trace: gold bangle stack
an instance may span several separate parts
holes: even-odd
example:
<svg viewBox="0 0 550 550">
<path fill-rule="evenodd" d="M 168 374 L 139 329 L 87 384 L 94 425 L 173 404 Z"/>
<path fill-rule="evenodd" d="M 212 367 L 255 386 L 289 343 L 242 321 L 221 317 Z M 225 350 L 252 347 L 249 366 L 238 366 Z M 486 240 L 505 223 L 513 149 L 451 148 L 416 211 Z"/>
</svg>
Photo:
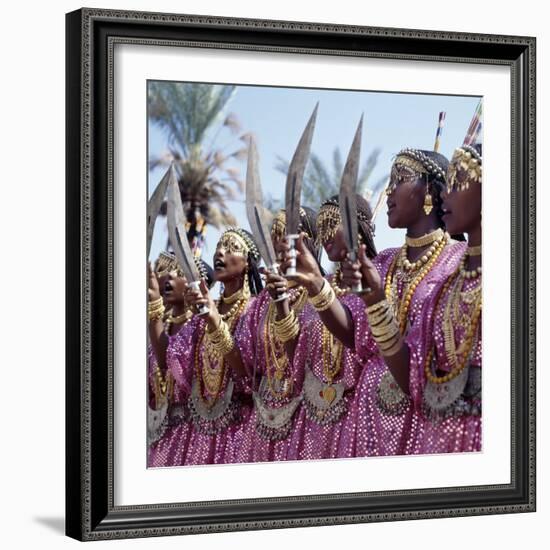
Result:
<svg viewBox="0 0 550 550">
<path fill-rule="evenodd" d="M 214 354 L 218 356 L 221 359 L 233 350 L 234 346 L 234 341 L 227 323 L 222 320 L 218 326 L 212 331 L 207 331 L 208 342 Z"/>
<path fill-rule="evenodd" d="M 281 343 L 285 343 L 293 339 L 298 335 L 300 328 L 297 318 L 293 309 L 291 309 L 289 314 L 281 320 L 273 320 L 274 333 L 277 338 Z"/>
<path fill-rule="evenodd" d="M 148 303 L 148 317 L 150 321 L 156 321 L 162 318 L 165 312 L 165 307 L 163 303 L 162 297 L 155 300 Z"/>
<path fill-rule="evenodd" d="M 367 315 L 371 332 L 383 356 L 391 356 L 398 352 L 401 348 L 402 344 L 401 332 L 394 313 L 393 309 L 386 299 L 366 308 Z"/>
<path fill-rule="evenodd" d="M 336 298 L 335 293 L 331 285 L 325 279 L 322 287 L 320 291 L 317 295 L 309 297 L 309 301 L 316 311 L 321 312 L 327 310 L 332 304 Z"/>
</svg>

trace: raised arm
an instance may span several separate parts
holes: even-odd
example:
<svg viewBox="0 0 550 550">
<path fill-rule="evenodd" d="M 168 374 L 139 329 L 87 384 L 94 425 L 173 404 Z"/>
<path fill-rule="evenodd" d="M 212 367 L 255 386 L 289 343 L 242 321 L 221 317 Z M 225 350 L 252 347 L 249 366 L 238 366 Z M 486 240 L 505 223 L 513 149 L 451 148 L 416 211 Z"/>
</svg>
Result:
<svg viewBox="0 0 550 550">
<path fill-rule="evenodd" d="M 330 332 L 347 347 L 353 348 L 355 344 L 353 319 L 347 307 L 342 304 L 336 297 L 330 284 L 322 275 L 315 259 L 304 243 L 305 234 L 302 233 L 296 243 L 296 251 L 297 275 L 290 278 L 307 289 L 310 301 L 321 319 Z M 284 256 L 284 261 L 281 267 L 283 272 L 289 264 L 290 256 L 287 249 Z"/>
<path fill-rule="evenodd" d="M 160 292 L 158 280 L 155 272 L 148 263 L 148 328 L 150 341 L 156 360 L 158 366 L 164 372 L 166 368 L 166 352 L 168 341 L 164 332 L 163 322 L 164 306 Z"/>
<path fill-rule="evenodd" d="M 351 286 L 360 281 L 364 288 L 369 287 L 372 291 L 362 294 L 362 298 L 365 304 L 369 325 L 369 329 L 377 345 L 381 355 L 387 365 L 395 380 L 406 394 L 409 394 L 409 369 L 410 351 L 402 335 L 402 327 L 399 326 L 397 318 L 392 306 L 387 302 L 380 275 L 376 267 L 366 255 L 366 248 L 363 244 L 360 248 L 357 261 L 353 262 L 347 261 L 342 264 L 342 272 L 345 283 Z"/>
</svg>

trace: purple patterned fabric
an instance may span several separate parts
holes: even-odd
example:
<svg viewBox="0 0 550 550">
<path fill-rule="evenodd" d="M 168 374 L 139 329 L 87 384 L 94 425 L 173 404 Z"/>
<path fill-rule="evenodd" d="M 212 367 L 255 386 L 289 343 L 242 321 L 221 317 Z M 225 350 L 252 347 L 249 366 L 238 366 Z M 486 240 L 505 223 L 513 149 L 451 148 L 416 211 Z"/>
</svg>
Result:
<svg viewBox="0 0 550 550">
<path fill-rule="evenodd" d="M 168 410 L 168 426 L 160 439 L 149 447 L 148 454 L 148 467 L 163 467 L 183 465 L 191 432 L 187 404 L 190 386 L 185 380 L 184 383 L 174 381 L 174 387 Z M 175 336 L 168 336 L 168 343 L 166 358 L 169 372 L 171 363 L 177 360 L 178 355 L 181 350 L 181 340 L 179 336 L 183 331 L 183 327 Z M 152 350 L 150 348 L 149 357 L 149 378 L 150 394 L 153 394 L 154 381 L 153 376 L 156 363 Z M 155 406 L 151 401 L 150 406 Z M 154 395 L 152 401 L 154 402 Z"/>
<path fill-rule="evenodd" d="M 444 336 L 443 331 L 445 310 L 452 290 L 448 290 L 438 298 L 439 292 L 434 293 L 424 306 L 422 314 L 422 322 L 415 328 L 414 343 L 411 347 L 411 363 L 410 390 L 416 417 L 418 418 L 416 429 L 411 435 L 407 450 L 411 454 L 466 452 L 480 451 L 482 419 L 481 412 L 481 375 L 482 355 L 481 322 L 478 327 L 469 360 L 469 368 L 465 378 L 467 382 L 466 386 L 446 418 L 442 415 L 435 415 L 425 407 L 424 398 L 427 383 L 425 371 L 425 366 L 428 350 L 433 348 L 438 371 L 449 372 L 453 369 L 445 350 Z M 464 281 L 462 292 L 472 291 L 482 281 L 474 279 Z M 465 335 L 462 327 L 455 327 L 454 334 L 456 342 L 463 342 Z M 460 314 L 471 314 L 465 303 L 460 303 Z M 452 383 L 438 385 L 437 389 L 443 391 L 452 388 Z"/>
<path fill-rule="evenodd" d="M 358 383 L 352 415 L 346 421 L 356 428 L 356 456 L 383 456 L 404 454 L 410 451 L 410 439 L 416 436 L 420 419 L 411 405 L 409 397 L 401 392 L 390 373 L 369 330 L 367 317 L 363 306 L 354 317 L 356 351 L 364 366 Z M 456 269 L 465 250 L 465 243 L 453 242 L 445 248 L 433 267 L 419 284 L 412 298 L 408 316 L 408 330 L 404 340 L 412 348 L 418 335 L 414 328 L 420 327 L 423 305 L 432 295 L 440 283 L 446 279 Z M 394 248 L 384 250 L 375 258 L 374 262 L 384 282 L 384 280 L 393 260 L 400 249 Z M 398 294 L 401 299 L 404 284 L 398 283 Z M 380 392 L 383 387 L 386 392 Z"/>
<path fill-rule="evenodd" d="M 310 372 L 303 386 L 303 402 L 298 412 L 296 423 L 302 427 L 293 433 L 288 458 L 292 460 L 310 460 L 328 458 L 343 458 L 355 456 L 356 446 L 356 431 L 353 424 L 346 420 L 351 416 L 356 417 L 354 395 L 356 385 L 360 375 L 362 366 L 356 356 L 355 351 L 340 344 L 341 350 L 340 368 L 332 380 L 333 387 L 342 387 L 342 395 L 338 394 L 326 409 L 327 400 L 322 396 L 327 386 L 326 367 L 335 367 L 334 358 L 327 355 L 324 365 L 322 342 L 323 324 L 316 312 L 311 308 L 303 324 L 294 358 L 295 369 L 305 373 Z M 338 299 L 356 316 L 364 307 L 363 302 L 354 295 L 347 295 Z"/>
<path fill-rule="evenodd" d="M 271 391 L 268 381 L 267 367 L 273 368 L 273 363 L 270 357 L 266 357 L 265 336 L 266 320 L 271 299 L 268 291 L 264 289 L 259 295 L 253 307 L 249 308 L 243 320 L 241 336 L 239 346 L 243 362 L 248 371 L 247 381 L 249 394 L 257 401 L 248 419 L 243 425 L 238 435 L 239 443 L 236 447 L 235 462 L 243 463 L 286 460 L 290 453 L 291 435 L 303 431 L 302 421 L 297 418 L 296 410 L 292 406 L 299 399 L 303 382 L 303 373 L 291 363 L 289 367 L 290 376 L 286 374 L 292 389 L 287 395 L 279 396 Z M 273 420 L 280 415 L 285 418 L 285 411 L 289 411 L 289 418 L 285 429 L 267 429 L 258 408 L 258 400 L 265 408 L 267 417 L 271 414 Z M 307 303 L 298 315 L 300 326 L 310 314 L 311 307 Z M 264 386 L 260 383 L 264 378 Z"/>
<path fill-rule="evenodd" d="M 172 466 L 177 465 L 225 464 L 235 462 L 235 447 L 239 445 L 240 433 L 250 414 L 251 406 L 246 399 L 245 393 L 246 388 L 229 366 L 219 393 L 220 396 L 228 395 L 227 406 L 221 407 L 221 414 L 212 419 L 203 414 L 208 409 L 201 405 L 202 401 L 199 394 L 194 395 L 194 388 L 198 381 L 196 371 L 203 368 L 204 352 L 204 343 L 197 349 L 205 330 L 205 321 L 196 315 L 174 337 L 170 337 L 166 358 L 168 369 L 174 377 L 179 400 L 185 404 L 186 421 L 169 432 L 150 450 L 149 459 L 150 465 Z M 237 345 L 239 345 L 244 314 L 237 322 L 233 335 Z M 253 307 L 255 297 L 249 301 L 247 308 Z M 233 383 L 232 395 L 227 387 Z"/>
</svg>

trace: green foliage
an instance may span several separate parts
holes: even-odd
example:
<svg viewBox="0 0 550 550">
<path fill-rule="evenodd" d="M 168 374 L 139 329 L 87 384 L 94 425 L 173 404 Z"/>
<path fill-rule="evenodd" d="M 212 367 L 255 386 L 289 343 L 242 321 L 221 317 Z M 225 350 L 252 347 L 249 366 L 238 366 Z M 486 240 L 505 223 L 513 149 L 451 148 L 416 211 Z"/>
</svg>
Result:
<svg viewBox="0 0 550 550">
<path fill-rule="evenodd" d="M 332 164 L 329 169 L 316 153 L 311 154 L 302 185 L 301 204 L 317 209 L 320 204 L 330 197 L 338 194 L 343 170 L 342 156 L 339 148 L 335 148 L 332 157 Z M 374 185 L 369 187 L 369 180 L 378 160 L 380 149 L 374 149 L 360 169 L 357 185 L 358 193 L 370 201 L 375 193 L 380 189 L 386 178 L 382 178 Z M 278 156 L 275 168 L 286 176 L 289 168 L 289 162 Z"/>
<path fill-rule="evenodd" d="M 240 197 L 244 187 L 238 163 L 247 157 L 246 135 L 242 134 L 239 122 L 233 114 L 224 115 L 225 109 L 236 91 L 236 86 L 213 85 L 189 83 L 151 82 L 148 89 L 148 112 L 150 121 L 161 129 L 167 136 L 167 150 L 159 157 L 150 159 L 149 165 L 152 170 L 157 166 L 168 167 L 173 161 L 176 169 L 182 200 L 188 220 L 191 224 L 189 238 L 193 237 L 198 218 L 202 217 L 205 223 L 218 227 L 235 224 L 235 217 L 231 214 L 227 201 Z M 217 141 L 222 135 L 230 141 L 223 146 L 218 146 Z"/>
</svg>

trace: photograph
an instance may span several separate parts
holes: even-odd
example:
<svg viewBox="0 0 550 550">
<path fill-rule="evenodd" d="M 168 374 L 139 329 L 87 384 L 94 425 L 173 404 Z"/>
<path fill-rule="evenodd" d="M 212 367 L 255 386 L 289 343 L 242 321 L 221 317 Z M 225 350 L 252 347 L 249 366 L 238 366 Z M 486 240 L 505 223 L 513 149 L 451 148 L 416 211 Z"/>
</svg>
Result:
<svg viewBox="0 0 550 550">
<path fill-rule="evenodd" d="M 397 90 L 351 90 L 147 80 L 147 288 L 143 288 L 147 301 L 147 352 L 142 369 L 148 386 L 147 426 L 142 428 L 148 468 L 478 452 L 483 451 L 482 412 L 482 98 L 476 96 L 408 93 Z"/>
<path fill-rule="evenodd" d="M 66 315 L 66 534 L 79 540 L 171 536 L 529 512 L 536 508 L 535 343 L 535 42 L 535 37 L 406 28 L 272 19 L 83 8 L 67 14 L 66 113 L 67 310 Z"/>
</svg>

